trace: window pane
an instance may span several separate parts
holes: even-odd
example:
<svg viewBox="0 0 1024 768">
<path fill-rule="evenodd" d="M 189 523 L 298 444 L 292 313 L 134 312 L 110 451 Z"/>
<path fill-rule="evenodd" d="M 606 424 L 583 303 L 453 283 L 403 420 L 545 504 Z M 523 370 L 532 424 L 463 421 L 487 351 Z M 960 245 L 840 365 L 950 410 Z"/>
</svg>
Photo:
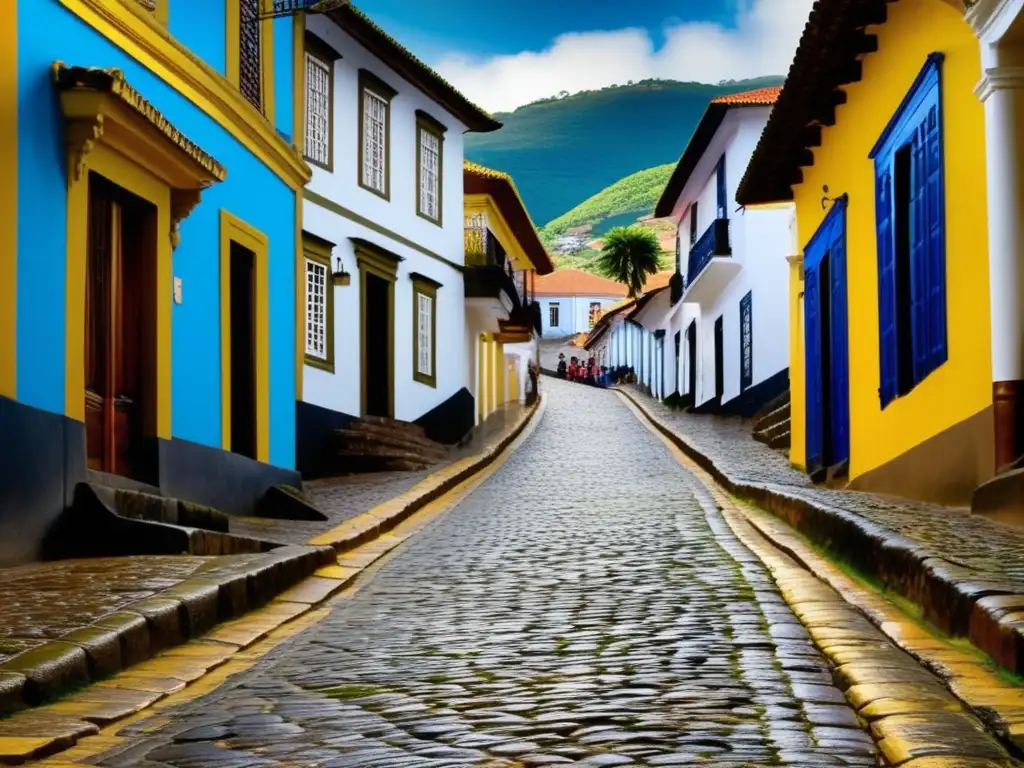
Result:
<svg viewBox="0 0 1024 768">
<path fill-rule="evenodd" d="M 387 105 L 385 101 L 369 90 L 364 90 L 363 147 L 363 184 L 382 193 L 386 193 L 386 155 Z"/>
<path fill-rule="evenodd" d="M 321 263 L 307 259 L 305 263 L 306 267 L 306 300 L 307 304 L 306 355 L 323 360 L 328 360 L 327 339 L 327 267 Z"/>
<path fill-rule="evenodd" d="M 311 54 L 306 53 L 306 81 L 307 85 L 305 150 L 308 159 L 325 166 L 330 164 L 330 66 Z"/>
<path fill-rule="evenodd" d="M 417 328 L 418 355 L 417 360 L 417 372 L 426 376 L 432 376 L 432 325 L 433 299 L 423 294 L 417 294 L 418 301 Z"/>
<path fill-rule="evenodd" d="M 422 128 L 419 131 L 420 153 L 420 170 L 419 209 L 422 214 L 434 220 L 439 220 L 440 152 L 440 139 L 434 134 Z"/>
</svg>

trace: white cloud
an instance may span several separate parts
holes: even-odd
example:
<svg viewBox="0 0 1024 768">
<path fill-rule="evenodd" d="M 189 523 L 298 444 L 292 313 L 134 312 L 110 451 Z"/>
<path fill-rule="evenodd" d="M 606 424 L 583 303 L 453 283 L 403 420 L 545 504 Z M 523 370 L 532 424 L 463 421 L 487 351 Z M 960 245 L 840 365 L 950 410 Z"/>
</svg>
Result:
<svg viewBox="0 0 1024 768">
<path fill-rule="evenodd" d="M 568 33 L 561 35 L 544 51 L 480 58 L 454 54 L 443 57 L 434 67 L 466 96 L 491 111 L 507 111 L 540 98 L 552 96 L 564 90 L 571 93 L 650 78 L 658 78 L 715 83 L 721 80 L 786 74 L 814 0 L 752 0 L 741 5 L 734 29 L 711 23 L 680 23 L 664 28 L 665 42 L 658 50 L 646 30 L 630 28 L 603 32 Z"/>
</svg>

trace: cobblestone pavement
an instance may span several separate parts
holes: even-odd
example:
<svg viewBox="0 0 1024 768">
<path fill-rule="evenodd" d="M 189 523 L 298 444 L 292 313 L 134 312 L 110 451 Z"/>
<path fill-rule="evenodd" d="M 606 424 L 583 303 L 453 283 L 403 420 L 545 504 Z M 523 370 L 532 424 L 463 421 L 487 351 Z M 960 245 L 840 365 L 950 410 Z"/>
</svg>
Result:
<svg viewBox="0 0 1024 768">
<path fill-rule="evenodd" d="M 874 745 L 832 682 L 829 669 L 782 598 L 762 564 L 733 537 L 709 495 L 612 393 L 548 381 L 548 410 L 534 434 L 468 498 L 397 551 L 362 589 L 336 603 L 331 615 L 216 692 L 121 729 L 131 746 L 93 761 L 102 766 L 316 766 L 401 768 L 454 766 L 627 765 L 739 765 L 874 766 Z M 615 437 L 593 448 L 595 435 Z"/>
<path fill-rule="evenodd" d="M 929 554 L 976 571 L 978 581 L 1005 582 L 1010 591 L 1024 592 L 1024 530 L 972 515 L 968 511 L 863 492 L 816 487 L 806 474 L 790 465 L 786 456 L 752 439 L 750 422 L 739 419 L 695 415 L 673 410 L 631 387 L 630 391 L 658 421 L 667 426 L 709 459 L 734 482 L 763 485 L 826 506 L 851 512 L 926 547 Z"/>
<path fill-rule="evenodd" d="M 381 504 L 401 495 L 444 467 L 488 449 L 504 437 L 521 416 L 524 406 L 509 404 L 498 410 L 472 432 L 469 442 L 461 447 L 453 447 L 445 459 L 422 471 L 371 473 L 313 480 L 304 483 L 304 489 L 314 505 L 328 517 L 327 521 L 308 522 L 248 517 L 233 517 L 230 522 L 230 529 L 233 534 L 292 544 L 303 544 L 318 535 Z"/>
<path fill-rule="evenodd" d="M 126 558 L 102 558 L 35 563 L 0 570 L 0 664 L 21 651 L 29 650 L 80 627 L 88 625 L 103 615 L 116 611 L 128 604 L 146 598 L 180 583 L 208 563 L 228 561 L 222 558 L 175 556 L 149 556 Z"/>
</svg>

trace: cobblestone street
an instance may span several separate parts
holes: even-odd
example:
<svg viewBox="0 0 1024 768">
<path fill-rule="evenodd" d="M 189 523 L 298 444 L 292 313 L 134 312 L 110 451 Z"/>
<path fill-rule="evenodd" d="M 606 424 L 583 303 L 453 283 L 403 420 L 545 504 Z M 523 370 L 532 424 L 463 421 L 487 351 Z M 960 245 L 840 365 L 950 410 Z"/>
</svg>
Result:
<svg viewBox="0 0 1024 768">
<path fill-rule="evenodd" d="M 389 767 L 592 765 L 697 765 L 875 766 L 875 746 L 832 681 L 828 666 L 781 597 L 764 566 L 735 538 L 706 491 L 612 393 L 546 380 L 547 411 L 533 435 L 476 491 L 395 553 L 354 597 L 340 600 L 325 620 L 282 646 L 224 688 L 121 730 L 132 745 L 95 761 L 103 766 L 288 766 Z"/>
</svg>

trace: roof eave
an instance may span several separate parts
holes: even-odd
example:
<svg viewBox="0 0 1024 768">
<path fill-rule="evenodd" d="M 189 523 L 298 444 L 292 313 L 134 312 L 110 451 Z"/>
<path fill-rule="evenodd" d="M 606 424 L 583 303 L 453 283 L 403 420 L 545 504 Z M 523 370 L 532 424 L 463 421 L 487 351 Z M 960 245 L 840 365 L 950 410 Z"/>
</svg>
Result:
<svg viewBox="0 0 1024 768">
<path fill-rule="evenodd" d="M 390 66 L 398 75 L 412 84 L 461 121 L 469 132 L 484 133 L 496 131 L 504 125 L 468 99 L 396 41 L 391 38 L 367 16 L 350 3 L 326 14 L 330 18 L 368 50 Z"/>
<path fill-rule="evenodd" d="M 877 51 L 877 37 L 867 31 L 868 27 L 884 24 L 887 18 L 887 0 L 816 0 L 804 30 L 786 82 L 737 190 L 737 202 L 745 206 L 793 200 L 793 186 L 803 182 L 803 168 L 814 165 L 813 148 L 821 145 L 821 127 L 835 124 L 837 107 L 846 102 L 844 86 L 860 81 L 862 73 L 861 57 Z"/>
</svg>

